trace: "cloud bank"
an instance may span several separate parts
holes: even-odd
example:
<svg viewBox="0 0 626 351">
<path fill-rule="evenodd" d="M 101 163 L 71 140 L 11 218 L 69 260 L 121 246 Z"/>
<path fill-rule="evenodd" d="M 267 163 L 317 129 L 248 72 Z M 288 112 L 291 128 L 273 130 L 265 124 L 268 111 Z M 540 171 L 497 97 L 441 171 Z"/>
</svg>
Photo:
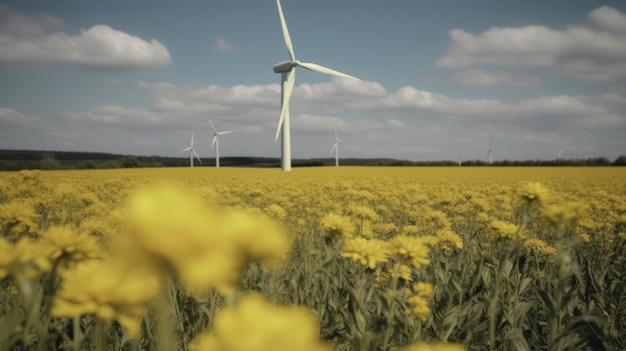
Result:
<svg viewBox="0 0 626 351">
<path fill-rule="evenodd" d="M 498 65 L 502 66 L 544 68 L 559 74 L 570 76 L 587 81 L 610 81 L 626 78 L 626 15 L 611 7 L 603 6 L 590 12 L 586 23 L 571 26 L 564 30 L 557 30 L 538 25 L 502 28 L 494 27 L 477 35 L 468 32 L 462 29 L 454 29 L 449 32 L 452 43 L 447 55 L 437 61 L 438 66 L 456 70 L 479 65 Z"/>
<path fill-rule="evenodd" d="M 29 16 L 6 6 L 0 4 L 0 68 L 8 69 L 15 68 L 23 68 L 54 65 L 65 65 L 76 66 L 91 70 L 106 71 L 125 71 L 141 69 L 158 69 L 169 65 L 172 61 L 168 49 L 161 43 L 154 39 L 148 41 L 102 24 L 94 26 L 88 29 L 82 29 L 79 34 L 74 35 L 59 31 L 67 27 L 63 20 L 50 15 Z"/>
</svg>

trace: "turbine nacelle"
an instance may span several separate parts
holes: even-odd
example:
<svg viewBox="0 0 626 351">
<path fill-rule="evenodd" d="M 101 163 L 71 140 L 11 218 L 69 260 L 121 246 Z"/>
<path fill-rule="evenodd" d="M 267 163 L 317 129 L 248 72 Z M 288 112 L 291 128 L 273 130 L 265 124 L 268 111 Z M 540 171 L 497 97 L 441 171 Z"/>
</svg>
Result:
<svg viewBox="0 0 626 351">
<path fill-rule="evenodd" d="M 277 63 L 273 66 L 274 73 L 285 73 L 291 71 L 293 67 L 297 66 L 298 65 L 298 61 L 294 61 L 296 62 L 289 60 Z"/>
</svg>

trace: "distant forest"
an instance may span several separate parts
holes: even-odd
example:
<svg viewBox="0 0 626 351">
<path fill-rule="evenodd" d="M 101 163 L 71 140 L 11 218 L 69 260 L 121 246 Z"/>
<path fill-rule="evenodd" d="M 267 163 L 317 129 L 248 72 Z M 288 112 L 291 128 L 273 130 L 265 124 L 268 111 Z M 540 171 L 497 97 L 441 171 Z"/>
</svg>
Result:
<svg viewBox="0 0 626 351">
<path fill-rule="evenodd" d="M 92 152 L 44 151 L 26 150 L 0 150 L 0 171 L 16 171 L 26 169 L 59 170 L 70 169 L 99 169 L 122 168 L 158 167 L 189 167 L 189 157 L 183 157 L 139 156 Z M 603 157 L 583 159 L 525 160 L 521 161 L 511 160 L 493 161 L 492 166 L 626 166 L 626 155 L 622 155 L 613 161 Z M 341 158 L 340 165 L 346 166 L 458 166 L 457 161 L 448 160 L 436 161 L 413 161 L 383 158 Z M 280 158 L 256 157 L 220 157 L 220 165 L 224 167 L 260 167 L 267 168 L 280 167 Z M 335 158 L 313 158 L 311 159 L 292 159 L 292 167 L 334 166 Z M 487 162 L 480 160 L 463 160 L 462 166 L 488 166 Z M 215 166 L 215 158 L 201 158 L 201 165 L 194 159 L 194 166 Z"/>
</svg>

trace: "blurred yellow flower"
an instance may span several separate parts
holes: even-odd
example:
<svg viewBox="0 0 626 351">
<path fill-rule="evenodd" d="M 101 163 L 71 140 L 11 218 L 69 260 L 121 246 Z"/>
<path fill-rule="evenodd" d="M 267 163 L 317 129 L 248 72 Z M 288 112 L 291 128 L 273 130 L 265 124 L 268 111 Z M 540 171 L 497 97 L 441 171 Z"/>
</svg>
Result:
<svg viewBox="0 0 626 351">
<path fill-rule="evenodd" d="M 34 211 L 32 206 L 25 202 L 16 200 L 6 203 L 0 204 L 0 227 L 6 227 L 10 229 L 21 226 L 27 226 L 33 229 L 38 228 L 34 221 L 37 216 Z"/>
<path fill-rule="evenodd" d="M 101 257 L 103 253 L 96 237 L 87 234 L 81 233 L 67 226 L 52 226 L 45 231 L 39 234 L 41 244 L 49 250 L 50 259 L 63 259 L 62 265 L 66 265 Z"/>
<path fill-rule="evenodd" d="M 542 208 L 541 212 L 550 223 L 553 227 L 558 227 L 562 225 L 567 225 L 580 218 L 586 213 L 588 206 L 582 203 L 572 202 L 570 203 L 556 204 L 545 206 Z"/>
<path fill-rule="evenodd" d="M 538 182 L 528 182 L 519 186 L 518 190 L 517 190 L 519 198 L 525 202 L 530 208 L 538 207 L 543 205 L 547 203 L 550 199 L 550 193 L 548 189 Z"/>
<path fill-rule="evenodd" d="M 192 351 L 327 351 L 332 350 L 332 346 L 318 340 L 319 323 L 312 313 L 306 309 L 298 307 L 280 307 L 272 305 L 259 295 L 249 295 L 241 298 L 233 308 L 224 308 L 215 314 L 212 331 L 201 335 L 192 342 L 188 348 Z"/>
<path fill-rule="evenodd" d="M 13 270 L 23 265 L 32 263 L 44 270 L 49 270 L 51 267 L 48 258 L 49 250 L 39 243 L 31 241 L 27 238 L 23 237 L 16 242 L 12 243 L 0 236 L 0 279 L 4 278 Z"/>
<path fill-rule="evenodd" d="M 141 322 L 145 312 L 145 305 L 158 294 L 159 280 L 155 275 L 139 266 L 130 266 L 117 261 L 109 260 L 101 261 L 97 260 L 78 264 L 74 270 L 65 270 L 60 273 L 63 279 L 61 287 L 53 299 L 52 315 L 62 317 L 72 317 L 84 314 L 93 314 L 102 319 L 109 320 L 116 320 L 127 329 L 130 335 L 137 336 L 140 331 Z"/>
<path fill-rule="evenodd" d="M 274 262 L 279 258 L 284 257 L 289 248 L 290 243 L 285 233 L 272 221 L 260 215 L 236 211 L 224 212 L 208 207 L 201 198 L 170 186 L 162 186 L 157 188 L 141 191 L 130 198 L 126 214 L 127 232 L 122 234 L 120 240 L 128 242 L 121 245 L 121 250 L 131 251 L 130 255 L 146 256 L 170 272 L 177 274 L 183 281 L 188 289 L 196 291 L 216 288 L 223 294 L 231 294 L 238 282 L 240 272 L 249 260 L 267 260 Z"/>
</svg>

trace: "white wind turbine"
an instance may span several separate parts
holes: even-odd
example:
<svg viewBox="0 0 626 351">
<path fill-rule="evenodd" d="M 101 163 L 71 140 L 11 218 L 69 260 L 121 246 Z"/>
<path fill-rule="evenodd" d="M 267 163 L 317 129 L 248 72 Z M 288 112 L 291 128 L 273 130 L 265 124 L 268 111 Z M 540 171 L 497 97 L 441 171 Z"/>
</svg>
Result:
<svg viewBox="0 0 626 351">
<path fill-rule="evenodd" d="M 338 139 L 338 136 L 336 128 L 335 129 L 335 140 L 332 148 L 330 153 L 332 156 L 332 152 L 335 151 L 335 166 L 338 167 L 339 165 L 339 150 L 338 152 L 339 146 L 339 142 L 342 142 L 343 140 Z"/>
<path fill-rule="evenodd" d="M 281 136 L 281 170 L 286 171 L 291 171 L 291 159 L 290 136 L 289 102 L 295 82 L 295 68 L 299 66 L 312 71 L 356 80 L 360 82 L 360 79 L 313 63 L 309 63 L 301 62 L 296 59 L 292 44 L 283 13 L 280 0 L 276 0 L 283 34 L 287 49 L 291 59 L 277 63 L 273 67 L 274 73 L 281 73 L 281 112 L 275 139 L 278 140 L 279 133 Z"/>
<path fill-rule="evenodd" d="M 457 160 L 458 166 L 460 166 L 462 165 L 462 161 L 460 149 L 458 151 L 458 162 Z"/>
<path fill-rule="evenodd" d="M 213 138 L 211 146 L 211 150 L 215 145 L 216 153 L 216 168 L 220 168 L 219 153 L 219 136 L 232 133 L 234 131 L 226 131 L 218 132 L 217 130 L 208 116 L 207 119 L 213 130 Z"/>
<path fill-rule="evenodd" d="M 558 150 L 558 155 L 557 160 L 561 160 L 563 150 L 562 150 L 559 145 Z"/>
<path fill-rule="evenodd" d="M 195 156 L 201 164 L 202 164 L 201 160 L 193 148 L 194 140 L 194 134 L 192 130 L 192 133 L 190 145 L 190 146 L 181 150 L 180 152 L 190 151 L 190 167 L 194 167 L 193 160 L 193 156 Z"/>
<path fill-rule="evenodd" d="M 488 164 L 491 165 L 492 165 L 492 149 L 493 139 L 491 139 L 490 142 L 488 151 L 486 156 L 485 161 L 488 161 Z"/>
</svg>

